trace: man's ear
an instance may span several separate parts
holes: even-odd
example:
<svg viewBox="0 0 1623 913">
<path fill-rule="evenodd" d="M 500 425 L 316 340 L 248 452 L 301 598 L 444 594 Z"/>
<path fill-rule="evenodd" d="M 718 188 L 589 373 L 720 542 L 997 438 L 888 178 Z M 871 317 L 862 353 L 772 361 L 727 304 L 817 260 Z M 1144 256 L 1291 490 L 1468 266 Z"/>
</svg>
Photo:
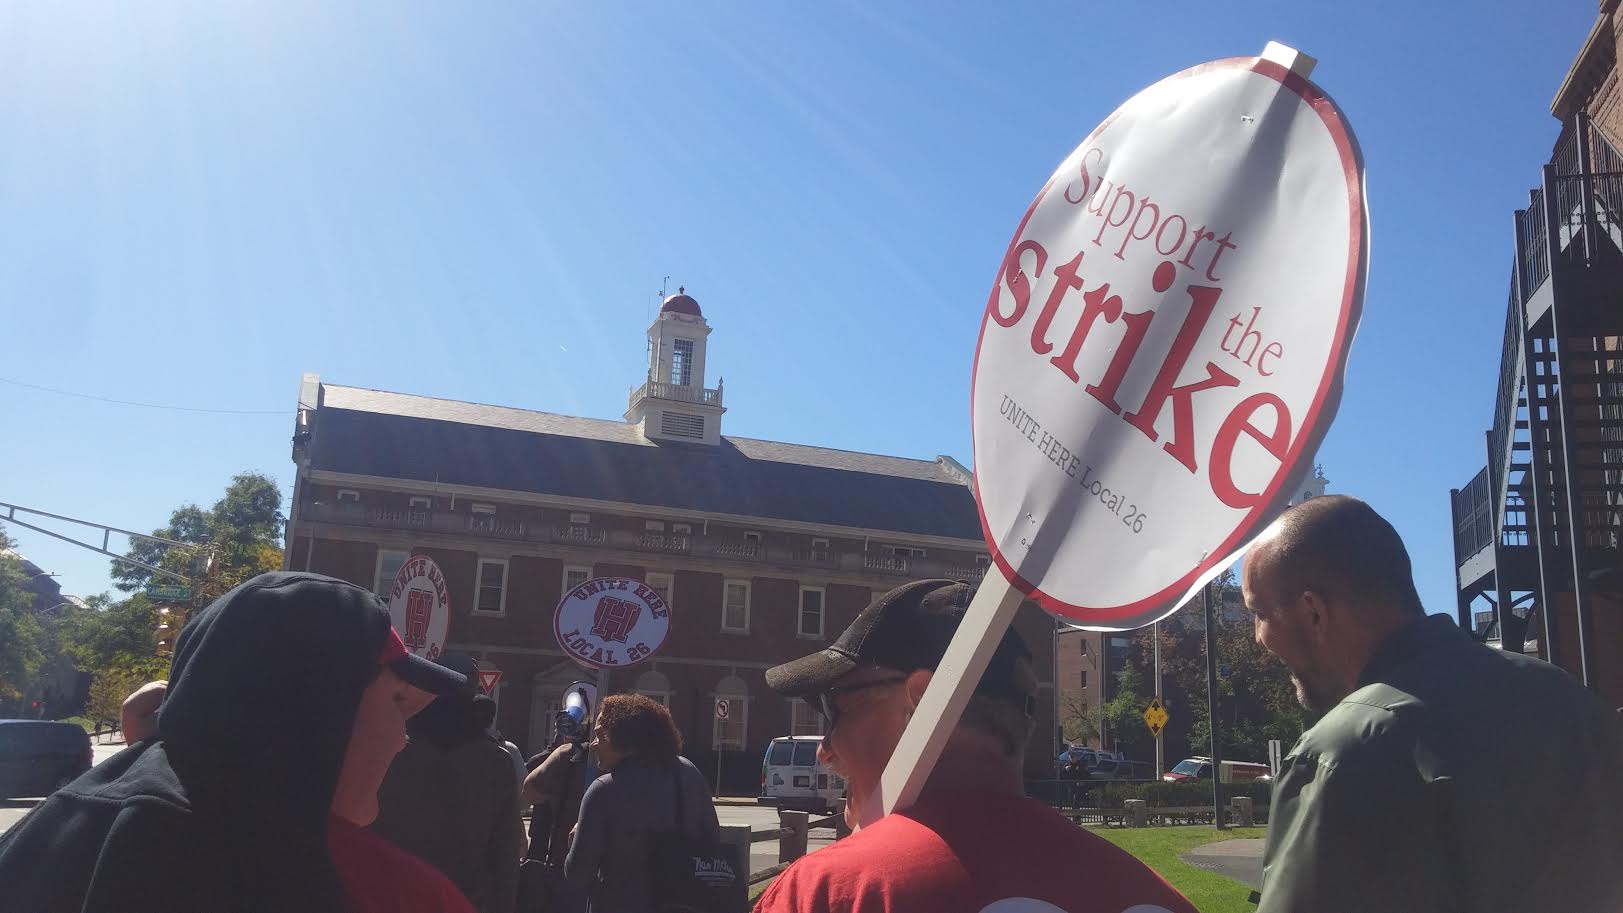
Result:
<svg viewBox="0 0 1623 913">
<path fill-rule="evenodd" d="M 1333 637 L 1334 610 L 1319 592 L 1312 590 L 1305 590 L 1298 596 L 1296 610 L 1309 637 L 1316 646 L 1324 647 Z"/>
<path fill-rule="evenodd" d="M 910 709 L 915 709 L 919 706 L 923 695 L 933 676 L 933 671 L 926 669 L 920 669 L 914 671 L 907 676 L 904 685 Z"/>
</svg>

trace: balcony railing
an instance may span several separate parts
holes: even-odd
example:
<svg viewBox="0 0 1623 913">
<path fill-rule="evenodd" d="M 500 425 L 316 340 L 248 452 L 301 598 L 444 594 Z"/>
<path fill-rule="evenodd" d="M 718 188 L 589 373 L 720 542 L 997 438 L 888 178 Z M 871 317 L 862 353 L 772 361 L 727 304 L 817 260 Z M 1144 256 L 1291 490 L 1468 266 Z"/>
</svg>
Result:
<svg viewBox="0 0 1623 913">
<path fill-rule="evenodd" d="M 723 394 L 722 388 L 707 388 L 689 385 L 678 385 L 657 381 L 649 381 L 632 391 L 628 400 L 629 405 L 635 405 L 637 401 L 645 397 L 674 400 L 707 405 L 722 406 Z"/>
<path fill-rule="evenodd" d="M 300 511 L 302 521 L 508 540 L 536 544 L 553 544 L 670 555 L 770 566 L 809 568 L 852 575 L 875 574 L 920 578 L 942 578 L 979 581 L 987 571 L 981 564 L 953 564 L 943 560 L 822 547 L 778 546 L 726 536 L 713 536 L 607 529 L 596 525 L 552 525 L 495 516 L 376 507 L 348 502 L 309 504 Z"/>
</svg>

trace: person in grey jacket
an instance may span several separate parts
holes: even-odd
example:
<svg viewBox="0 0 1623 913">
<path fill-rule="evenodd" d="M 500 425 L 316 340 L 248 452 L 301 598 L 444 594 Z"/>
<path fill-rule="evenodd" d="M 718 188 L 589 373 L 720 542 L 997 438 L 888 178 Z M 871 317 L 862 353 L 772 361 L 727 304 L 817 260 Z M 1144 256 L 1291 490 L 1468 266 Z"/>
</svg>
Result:
<svg viewBox="0 0 1623 913">
<path fill-rule="evenodd" d="M 1244 562 L 1244 594 L 1258 642 L 1286 664 L 1302 704 L 1325 715 L 1300 738 L 1283 762 L 1272 799 L 1259 913 L 1404 913 L 1410 911 L 1613 913 L 1623 909 L 1623 745 L 1616 717 L 1560 667 L 1479 644 L 1445 616 L 1427 616 L 1412 582 L 1409 557 L 1395 529 L 1365 503 L 1342 495 L 1314 498 L 1288 511 L 1255 542 Z"/>
<path fill-rule="evenodd" d="M 708 784 L 698 770 L 680 754 L 680 737 L 666 707 L 646 696 L 631 694 L 606 697 L 599 708 L 592 746 L 605 773 L 588 787 L 581 802 L 575 835 L 565 863 L 565 878 L 574 889 L 588 893 L 592 910 L 603 913 L 652 913 L 657 907 L 649 883 L 647 836 L 652 832 L 675 830 L 679 789 L 685 833 L 707 840 L 718 840 L 720 829 Z"/>
</svg>

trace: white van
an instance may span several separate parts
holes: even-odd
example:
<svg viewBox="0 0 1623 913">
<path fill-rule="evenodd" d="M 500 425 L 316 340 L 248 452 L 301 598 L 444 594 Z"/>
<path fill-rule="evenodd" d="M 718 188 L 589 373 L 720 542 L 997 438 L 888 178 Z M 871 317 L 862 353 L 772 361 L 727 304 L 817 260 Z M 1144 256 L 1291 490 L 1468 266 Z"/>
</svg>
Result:
<svg viewBox="0 0 1623 913">
<path fill-rule="evenodd" d="M 845 796 L 846 781 L 818 761 L 817 754 L 822 736 L 793 736 L 774 739 L 768 746 L 763 760 L 761 793 L 757 803 L 785 808 L 822 812 L 832 812 L 838 800 Z"/>
</svg>

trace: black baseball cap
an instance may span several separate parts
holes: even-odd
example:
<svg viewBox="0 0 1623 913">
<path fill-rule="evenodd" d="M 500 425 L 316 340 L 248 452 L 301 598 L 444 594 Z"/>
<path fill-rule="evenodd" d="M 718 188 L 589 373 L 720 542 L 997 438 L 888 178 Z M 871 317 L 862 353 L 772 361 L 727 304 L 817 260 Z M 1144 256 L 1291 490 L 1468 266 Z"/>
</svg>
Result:
<svg viewBox="0 0 1623 913">
<path fill-rule="evenodd" d="M 767 670 L 766 684 L 775 691 L 788 697 L 809 698 L 828 690 L 847 672 L 864 665 L 905 671 L 937 668 L 976 590 L 967 583 L 942 579 L 909 582 L 882 595 L 863 611 L 829 648 Z M 1033 713 L 1036 683 L 1029 664 L 1032 654 L 1012 627 L 1005 632 L 976 689 L 977 694 L 1008 700 Z"/>
<path fill-rule="evenodd" d="M 466 693 L 469 683 L 466 675 L 446 666 L 409 652 L 399 634 L 391 628 L 379 657 L 379 664 L 387 666 L 406 683 L 437 696 Z"/>
</svg>

